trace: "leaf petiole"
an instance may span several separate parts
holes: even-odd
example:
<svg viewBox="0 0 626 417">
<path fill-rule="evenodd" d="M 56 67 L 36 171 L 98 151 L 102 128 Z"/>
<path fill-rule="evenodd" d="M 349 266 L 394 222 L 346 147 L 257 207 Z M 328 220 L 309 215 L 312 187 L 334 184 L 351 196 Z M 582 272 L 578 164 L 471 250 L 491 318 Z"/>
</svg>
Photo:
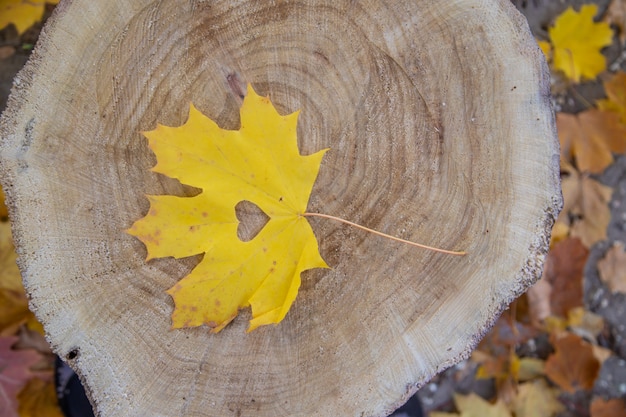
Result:
<svg viewBox="0 0 626 417">
<path fill-rule="evenodd" d="M 311 213 L 307 212 L 300 215 L 307 217 L 319 217 L 337 221 L 351 226 L 382 237 L 399 242 L 413 246 L 437 252 L 451 255 L 462 256 L 466 255 L 466 251 L 454 251 L 437 248 L 406 240 L 383 233 L 366 227 L 341 218 L 325 214 L 317 213 Z"/>
</svg>

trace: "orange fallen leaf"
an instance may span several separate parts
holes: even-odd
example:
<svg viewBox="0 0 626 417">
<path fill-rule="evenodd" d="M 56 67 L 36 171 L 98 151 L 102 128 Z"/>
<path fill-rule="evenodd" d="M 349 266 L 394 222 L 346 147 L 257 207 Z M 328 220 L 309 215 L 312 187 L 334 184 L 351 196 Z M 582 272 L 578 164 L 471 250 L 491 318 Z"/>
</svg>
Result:
<svg viewBox="0 0 626 417">
<path fill-rule="evenodd" d="M 7 208 L 5 204 L 5 197 L 4 192 L 0 186 L 0 221 L 5 221 L 8 216 L 8 212 Z"/>
<path fill-rule="evenodd" d="M 10 24 L 14 24 L 19 36 L 35 23 L 41 20 L 44 14 L 46 3 L 53 4 L 57 4 L 60 0 L 0 0 L 0 30 Z"/>
<path fill-rule="evenodd" d="M 599 372 L 600 364 L 593 354 L 593 350 L 591 345 L 575 334 L 568 333 L 562 337 L 554 337 L 553 345 L 555 349 L 555 353 L 551 354 L 546 361 L 545 368 L 546 374 L 549 379 L 562 389 L 570 393 L 574 393 L 578 390 L 588 390 L 592 388 Z"/>
<path fill-rule="evenodd" d="M 216 333 L 235 318 L 240 308 L 252 306 L 252 316 L 249 332 L 259 326 L 281 322 L 298 294 L 301 272 L 309 269 L 328 267 L 319 253 L 317 240 L 304 214 L 325 150 L 306 156 L 300 155 L 297 145 L 296 128 L 298 113 L 280 116 L 267 97 L 258 96 L 249 85 L 248 92 L 241 108 L 241 129 L 237 131 L 225 130 L 191 106 L 188 122 L 178 128 L 158 125 L 155 130 L 144 133 L 159 162 L 152 170 L 203 190 L 195 197 L 149 196 L 150 209 L 147 215 L 133 224 L 128 233 L 137 237 L 146 245 L 149 258 L 172 256 L 179 258 L 204 253 L 203 259 L 194 270 L 168 291 L 176 303 L 172 318 L 174 328 L 208 325 Z M 236 216 L 236 206 L 243 201 L 249 201 L 268 216 L 269 220 L 256 236 L 244 242 L 237 235 L 239 221 Z"/>
<path fill-rule="evenodd" d="M 626 417 L 626 403 L 624 399 L 616 398 L 607 400 L 598 397 L 593 399 L 590 406 L 590 417 Z"/>
<path fill-rule="evenodd" d="M 17 395 L 19 417 L 65 417 L 59 406 L 53 381 L 44 381 L 38 378 L 32 378 Z"/>
<path fill-rule="evenodd" d="M 557 128 L 561 146 L 561 154 L 566 161 L 573 161 L 580 172 L 600 173 L 614 161 L 612 153 L 622 153 L 626 151 L 626 127 L 620 123 L 619 115 L 613 112 L 592 109 L 580 113 L 576 115 L 564 113 L 557 113 Z"/>
<path fill-rule="evenodd" d="M 596 104 L 598 109 L 610 112 L 614 112 L 618 114 L 622 124 L 626 124 L 626 73 L 622 71 L 619 71 L 610 78 L 602 83 L 608 98 L 606 99 L 597 100 Z"/>
<path fill-rule="evenodd" d="M 606 60 L 600 51 L 612 42 L 613 32 L 609 25 L 603 22 L 597 23 L 593 21 L 598 9 L 596 4 L 582 5 L 579 13 L 570 7 L 556 18 L 554 25 L 547 30 L 552 44 L 554 68 L 563 72 L 567 78 L 577 83 L 584 79 L 594 79 L 600 73 L 606 69 Z"/>
<path fill-rule="evenodd" d="M 600 278 L 609 288 L 613 293 L 620 292 L 626 294 L 626 253 L 623 242 L 616 242 L 608 251 L 605 255 L 604 258 L 599 261 L 597 265 L 599 272 Z"/>
</svg>

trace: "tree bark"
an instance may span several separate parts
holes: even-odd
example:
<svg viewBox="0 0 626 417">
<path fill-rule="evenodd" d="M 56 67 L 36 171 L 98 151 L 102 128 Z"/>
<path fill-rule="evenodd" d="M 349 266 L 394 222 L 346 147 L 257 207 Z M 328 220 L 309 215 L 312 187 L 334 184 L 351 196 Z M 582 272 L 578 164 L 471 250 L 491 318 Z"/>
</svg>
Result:
<svg viewBox="0 0 626 417">
<path fill-rule="evenodd" d="M 78 371 L 99 416 L 385 416 L 399 406 L 434 374 L 466 357 L 506 306 L 540 276 L 552 224 L 561 206 L 558 145 L 549 95 L 549 78 L 545 61 L 521 16 L 507 0 L 406 1 L 358 0 L 231 1 L 63 0 L 45 28 L 31 60 L 15 80 L 15 88 L 0 122 L 0 179 L 6 192 L 22 274 L 32 305 L 55 351 Z M 283 115 L 300 109 L 298 136 L 302 155 L 328 147 L 308 210 L 331 214 L 402 238 L 469 253 L 463 258 L 420 250 L 323 219 L 310 219 L 324 258 L 333 269 L 305 271 L 299 295 L 284 322 L 245 334 L 250 312 L 245 311 L 220 333 L 211 335 L 206 327 L 170 331 L 173 302 L 165 292 L 199 263 L 200 256 L 179 260 L 169 258 L 147 261 L 144 245 L 123 231 L 147 212 L 146 194 L 192 195 L 195 191 L 149 170 L 156 161 L 140 131 L 152 130 L 157 122 L 174 127 L 185 122 L 190 102 L 224 128 L 239 128 L 239 109 L 248 81 L 261 95 L 268 95 Z"/>
</svg>

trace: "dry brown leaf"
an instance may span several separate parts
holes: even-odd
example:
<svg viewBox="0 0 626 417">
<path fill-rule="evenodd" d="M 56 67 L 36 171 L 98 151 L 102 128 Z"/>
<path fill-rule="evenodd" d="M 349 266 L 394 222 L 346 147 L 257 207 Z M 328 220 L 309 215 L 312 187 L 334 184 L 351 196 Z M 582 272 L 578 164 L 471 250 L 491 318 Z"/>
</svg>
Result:
<svg viewBox="0 0 626 417">
<path fill-rule="evenodd" d="M 558 391 L 549 387 L 544 379 L 536 379 L 538 380 L 519 385 L 518 394 L 513 403 L 513 410 L 516 417 L 552 417 L 564 409 L 563 405 L 557 400 Z"/>
<path fill-rule="evenodd" d="M 559 338 L 554 338 L 553 344 L 555 349 L 555 353 L 551 354 L 546 361 L 545 368 L 546 374 L 549 379 L 562 389 L 570 393 L 573 393 L 579 390 L 587 390 L 591 389 L 598 375 L 600 367 L 600 362 L 594 357 L 592 346 L 580 337 L 571 333 L 569 333 L 564 336 Z"/>
<path fill-rule="evenodd" d="M 547 256 L 542 277 L 528 292 L 529 314 L 532 323 L 538 326 L 547 318 L 553 314 L 565 318 L 570 310 L 583 305 L 583 288 L 582 283 L 583 269 L 589 253 L 588 249 L 583 246 L 581 240 L 577 238 L 568 238 L 554 245 Z"/>
<path fill-rule="evenodd" d="M 594 398 L 590 406 L 590 417 L 626 417 L 626 402 L 622 399 L 617 398 L 608 400 L 601 398 Z"/>
<path fill-rule="evenodd" d="M 610 219 L 610 210 L 608 204 L 611 198 L 613 189 L 604 185 L 584 174 L 580 173 L 570 165 L 563 163 L 562 189 L 564 200 L 564 207 L 557 220 L 557 222 L 570 226 L 570 236 L 580 238 L 584 246 L 589 247 L 601 240 L 606 239 L 606 232 Z"/>
<path fill-rule="evenodd" d="M 613 353 L 610 349 L 600 346 L 596 345 L 592 345 L 593 353 L 594 357 L 602 364 L 609 358 L 613 355 Z"/>
<path fill-rule="evenodd" d="M 612 153 L 623 153 L 626 149 L 626 127 L 620 123 L 620 119 L 617 113 L 595 109 L 590 109 L 576 115 L 563 113 L 557 113 L 557 128 L 561 145 L 561 154 L 568 161 L 573 161 L 579 170 L 584 173 L 600 173 L 614 161 Z"/>
<path fill-rule="evenodd" d="M 606 253 L 603 259 L 600 260 L 597 265 L 599 272 L 600 278 L 613 293 L 619 292 L 626 293 L 626 253 L 623 242 L 616 242 Z"/>
</svg>

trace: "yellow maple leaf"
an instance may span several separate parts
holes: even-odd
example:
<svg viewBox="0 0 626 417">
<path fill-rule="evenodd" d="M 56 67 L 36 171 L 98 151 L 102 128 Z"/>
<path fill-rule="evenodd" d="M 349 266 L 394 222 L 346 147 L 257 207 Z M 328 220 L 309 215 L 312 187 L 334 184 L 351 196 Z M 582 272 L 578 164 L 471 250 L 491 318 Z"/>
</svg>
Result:
<svg viewBox="0 0 626 417">
<path fill-rule="evenodd" d="M 561 71 L 571 80 L 575 82 L 580 82 L 581 78 L 588 79 L 594 79 L 600 73 L 606 69 L 606 58 L 600 53 L 601 49 L 611 44 L 613 35 L 613 31 L 608 24 L 603 22 L 597 23 L 593 20 L 597 12 L 597 4 L 588 4 L 581 7 L 580 12 L 576 12 L 570 7 L 557 18 L 553 27 L 548 30 L 553 49 L 553 67 Z"/>
<path fill-rule="evenodd" d="M 44 14 L 46 3 L 53 4 L 57 4 L 60 0 L 0 0 L 0 29 L 2 29 L 10 24 L 14 24 L 19 35 L 25 32 L 31 26 L 35 23 L 41 20 Z"/>
<path fill-rule="evenodd" d="M 260 326 L 280 322 L 285 316 L 296 297 L 300 284 L 300 274 L 307 269 L 328 267 L 319 253 L 317 241 L 304 213 L 326 149 L 305 157 L 299 154 L 296 131 L 298 112 L 282 117 L 267 98 L 257 95 L 249 84 L 247 95 L 240 110 L 241 130 L 225 130 L 191 106 L 188 122 L 178 128 L 158 125 L 155 130 L 144 132 L 158 161 L 153 170 L 203 190 L 195 197 L 149 196 L 150 208 L 147 215 L 133 224 L 128 232 L 141 240 L 147 247 L 148 259 L 171 256 L 178 258 L 204 253 L 204 258 L 190 273 L 168 291 L 175 303 L 172 320 L 174 328 L 208 325 L 217 333 L 236 317 L 239 308 L 251 306 L 253 315 L 248 332 Z M 243 201 L 252 202 L 268 216 L 269 220 L 257 235 L 246 243 L 237 237 L 238 220 L 234 206 Z"/>
</svg>

